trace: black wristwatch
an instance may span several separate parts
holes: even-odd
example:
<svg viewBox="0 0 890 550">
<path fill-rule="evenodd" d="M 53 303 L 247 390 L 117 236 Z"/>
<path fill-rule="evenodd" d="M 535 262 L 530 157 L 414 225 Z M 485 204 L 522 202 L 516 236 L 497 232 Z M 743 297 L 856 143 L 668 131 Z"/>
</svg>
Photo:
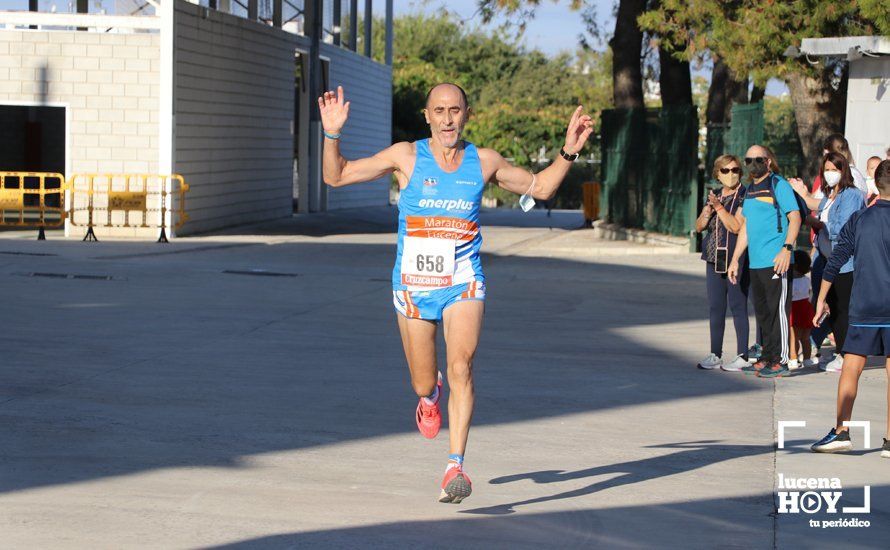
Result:
<svg viewBox="0 0 890 550">
<path fill-rule="evenodd" d="M 793 253 L 794 249 L 794 248 L 793 244 L 783 244 L 783 248 Z"/>
<path fill-rule="evenodd" d="M 565 152 L 564 148 L 561 148 L 559 152 L 560 156 L 566 160 L 570 162 L 574 161 L 579 157 L 579 153 L 574 153 L 576 154 L 571 155 Z"/>
</svg>

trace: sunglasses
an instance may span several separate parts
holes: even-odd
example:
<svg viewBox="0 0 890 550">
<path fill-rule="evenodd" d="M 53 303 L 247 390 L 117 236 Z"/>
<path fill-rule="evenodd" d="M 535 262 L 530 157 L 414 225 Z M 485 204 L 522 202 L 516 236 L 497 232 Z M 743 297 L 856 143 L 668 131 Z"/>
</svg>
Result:
<svg viewBox="0 0 890 550">
<path fill-rule="evenodd" d="M 733 173 L 734 174 L 740 174 L 741 170 L 738 166 L 733 168 L 720 168 L 720 173 L 723 174 Z"/>
<path fill-rule="evenodd" d="M 751 165 L 752 163 L 761 164 L 765 164 L 769 158 L 765 157 L 746 157 L 745 160 L 745 164 L 747 165 Z"/>
</svg>

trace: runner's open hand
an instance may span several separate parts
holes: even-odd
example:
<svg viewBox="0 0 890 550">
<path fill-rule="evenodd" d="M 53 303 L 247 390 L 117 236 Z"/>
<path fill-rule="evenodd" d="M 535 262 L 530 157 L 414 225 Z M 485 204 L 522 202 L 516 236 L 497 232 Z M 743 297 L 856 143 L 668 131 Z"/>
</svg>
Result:
<svg viewBox="0 0 890 550">
<path fill-rule="evenodd" d="M 564 149 L 567 154 L 572 155 L 581 151 L 584 147 L 587 140 L 593 131 L 593 123 L 592 118 L 588 115 L 583 113 L 583 106 L 579 105 L 574 112 L 569 123 L 566 135 L 566 139 Z"/>
<path fill-rule="evenodd" d="M 324 130 L 329 133 L 334 134 L 340 133 L 346 122 L 348 117 L 350 102 L 344 100 L 344 92 L 342 86 L 338 86 L 336 93 L 332 91 L 326 91 L 322 96 L 318 98 L 318 103 L 321 115 L 322 123 Z"/>
</svg>

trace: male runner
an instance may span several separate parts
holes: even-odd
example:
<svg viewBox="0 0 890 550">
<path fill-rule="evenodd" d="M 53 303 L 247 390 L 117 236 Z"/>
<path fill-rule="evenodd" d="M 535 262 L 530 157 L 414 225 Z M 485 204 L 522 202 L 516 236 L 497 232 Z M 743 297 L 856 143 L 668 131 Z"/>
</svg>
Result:
<svg viewBox="0 0 890 550">
<path fill-rule="evenodd" d="M 474 404 L 472 365 L 481 330 L 485 293 L 485 280 L 480 259 L 479 207 L 486 182 L 493 181 L 506 190 L 544 200 L 553 196 L 593 130 L 592 120 L 579 105 L 570 118 L 563 149 L 551 165 L 536 175 L 510 164 L 498 153 L 461 140 L 461 135 L 470 114 L 466 93 L 456 84 L 444 83 L 431 88 L 423 112 L 431 133 L 430 139 L 397 143 L 368 158 L 347 161 L 340 153 L 339 140 L 350 110 L 341 87 L 318 98 L 324 132 L 323 173 L 325 183 L 334 187 L 375 180 L 394 172 L 400 187 L 397 257 L 393 273 L 393 298 L 401 337 L 414 389 L 420 399 L 416 411 L 416 423 L 423 437 L 435 438 L 441 425 L 440 400 L 443 380 L 437 366 L 435 346 L 437 326 L 442 321 L 447 351 L 447 378 L 451 396 L 448 401 L 450 453 L 439 501 L 458 503 L 471 494 L 471 483 L 462 466 Z"/>
</svg>

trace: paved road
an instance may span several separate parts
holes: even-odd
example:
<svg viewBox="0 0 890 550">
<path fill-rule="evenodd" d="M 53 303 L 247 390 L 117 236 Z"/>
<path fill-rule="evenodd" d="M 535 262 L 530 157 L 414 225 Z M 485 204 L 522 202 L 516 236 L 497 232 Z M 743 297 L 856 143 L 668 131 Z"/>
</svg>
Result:
<svg viewBox="0 0 890 550">
<path fill-rule="evenodd" d="M 483 217 L 489 294 L 483 339 L 476 363 L 478 406 L 466 464 L 476 492 L 460 506 L 436 503 L 448 439 L 422 440 L 413 424 L 414 403 L 394 322 L 388 283 L 394 252 L 394 210 L 385 208 L 306 217 L 163 244 L 65 241 L 52 232 L 47 242 L 34 242 L 30 233 L 0 233 L 0 297 L 4 322 L 0 347 L 0 548 L 237 548 L 457 546 L 470 548 L 611 547 L 886 547 L 890 526 L 890 463 L 874 452 L 825 457 L 804 452 L 832 423 L 836 375 L 808 372 L 775 382 L 693 368 L 708 346 L 702 265 L 696 257 L 647 246 L 598 242 L 586 231 L 570 231 L 582 223 L 578 214 L 488 212 Z M 808 514 L 775 514 L 777 476 L 838 476 L 845 485 L 841 505 L 861 505 L 863 485 L 871 485 L 871 514 L 846 514 L 871 521 L 871 528 L 811 529 Z M 865 376 L 856 418 L 873 421 L 871 443 L 880 445 L 886 392 L 883 369 L 870 369 Z M 808 427 L 788 432 L 788 448 L 775 450 L 776 420 L 806 420 Z"/>
</svg>

